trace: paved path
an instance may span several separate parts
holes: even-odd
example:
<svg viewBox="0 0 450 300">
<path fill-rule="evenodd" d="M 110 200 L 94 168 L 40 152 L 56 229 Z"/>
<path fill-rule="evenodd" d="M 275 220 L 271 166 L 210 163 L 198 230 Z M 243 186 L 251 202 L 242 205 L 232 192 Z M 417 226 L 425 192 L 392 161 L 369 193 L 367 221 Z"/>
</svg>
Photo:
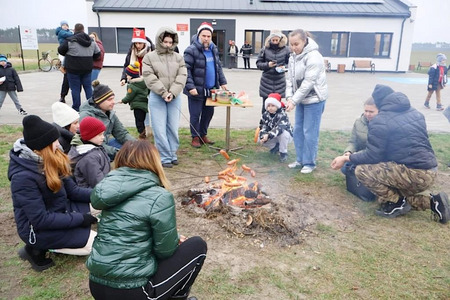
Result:
<svg viewBox="0 0 450 300">
<path fill-rule="evenodd" d="M 426 93 L 427 75 L 414 73 L 397 74 L 385 73 L 337 73 L 333 72 L 328 74 L 329 92 L 330 96 L 323 115 L 321 128 L 329 130 L 350 130 L 355 119 L 362 113 L 363 103 L 371 94 L 375 85 L 379 83 L 391 86 L 394 90 L 404 92 L 409 98 L 413 106 L 419 110 L 425 115 L 429 132 L 450 132 L 450 124 L 441 112 L 434 109 L 428 110 L 422 107 Z M 58 71 L 52 71 L 47 73 L 41 72 L 23 73 L 19 75 L 25 91 L 18 94 L 22 107 L 31 114 L 36 114 L 48 121 L 52 121 L 51 104 L 59 99 L 59 95 L 62 78 L 62 74 Z M 228 81 L 228 89 L 235 91 L 247 91 L 255 106 L 251 108 L 232 108 L 231 115 L 231 128 L 254 128 L 258 125 L 262 102 L 258 92 L 261 71 L 256 70 L 224 69 L 225 75 Z M 121 68 L 104 68 L 101 72 L 99 78 L 100 82 L 109 85 L 115 93 L 117 102 L 125 95 L 126 89 L 119 84 L 121 73 Z M 8 95 L 0 112 L 0 124 L 21 124 L 22 116 L 18 114 Z M 119 117 L 126 126 L 134 127 L 134 117 L 128 105 L 117 104 L 115 108 Z M 214 117 L 211 123 L 211 128 L 225 128 L 225 108 L 216 108 Z M 187 98 L 183 95 L 184 102 L 182 106 L 181 127 L 188 127 L 189 115 L 187 105 Z M 442 91 L 444 106 L 450 104 L 450 87 Z M 294 121 L 294 113 L 290 112 L 291 123 Z M 435 100 L 433 96 L 431 104 L 435 108 Z M 69 96 L 66 101 L 71 104 L 71 97 Z M 81 100 L 84 101 L 84 94 Z"/>
</svg>

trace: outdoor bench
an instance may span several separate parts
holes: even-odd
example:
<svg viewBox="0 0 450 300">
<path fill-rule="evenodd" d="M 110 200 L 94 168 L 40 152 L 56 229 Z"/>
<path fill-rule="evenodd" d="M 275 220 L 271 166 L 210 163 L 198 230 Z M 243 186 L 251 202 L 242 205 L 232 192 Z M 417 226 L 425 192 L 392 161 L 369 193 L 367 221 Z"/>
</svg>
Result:
<svg viewBox="0 0 450 300">
<path fill-rule="evenodd" d="M 431 67 L 432 63 L 430 62 L 421 62 L 419 61 L 417 66 L 417 70 L 421 70 L 422 67 L 427 67 L 427 68 Z"/>
<path fill-rule="evenodd" d="M 352 66 L 352 72 L 355 72 L 356 70 L 356 68 L 370 68 L 370 71 L 371 73 L 375 73 L 375 64 L 371 62 L 373 61 L 367 60 L 354 60 Z"/>
</svg>

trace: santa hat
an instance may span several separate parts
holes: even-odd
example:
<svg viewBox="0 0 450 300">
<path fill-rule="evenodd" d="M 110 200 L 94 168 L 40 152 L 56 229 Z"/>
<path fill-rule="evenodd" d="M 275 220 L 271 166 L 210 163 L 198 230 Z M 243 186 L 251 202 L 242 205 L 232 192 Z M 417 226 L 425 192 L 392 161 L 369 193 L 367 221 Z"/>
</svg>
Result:
<svg viewBox="0 0 450 300">
<path fill-rule="evenodd" d="M 145 34 L 145 30 L 143 29 L 133 28 L 132 44 L 133 43 L 147 43 L 147 40 Z"/>
<path fill-rule="evenodd" d="M 61 127 L 64 127 L 70 124 L 79 119 L 79 113 L 72 108 L 66 104 L 61 102 L 55 102 L 52 106 L 52 108 L 53 122 Z"/>
<path fill-rule="evenodd" d="M 281 109 L 279 108 L 284 107 L 284 105 L 281 101 L 281 95 L 278 93 L 272 93 L 270 94 L 269 94 L 267 99 L 266 99 L 264 104 L 265 106 L 266 111 L 269 104 L 271 104 L 277 107 L 277 109 Z"/>
<path fill-rule="evenodd" d="M 267 104 L 274 104 L 278 108 L 282 107 L 284 108 L 285 106 L 283 102 L 281 100 L 281 95 L 278 93 L 272 93 L 268 95 L 268 100 L 269 98 L 277 100 L 279 102 L 280 106 L 279 106 L 276 104 L 268 102 Z M 265 107 L 267 110 L 267 106 L 265 103 Z M 267 102 L 267 99 L 266 100 Z"/>
<path fill-rule="evenodd" d="M 134 61 L 136 62 L 132 63 L 126 67 L 125 72 L 125 73 L 133 78 L 137 78 L 140 77 L 140 64 L 138 61 Z"/>
<path fill-rule="evenodd" d="M 214 30 L 211 23 L 205 22 L 203 22 L 203 24 L 202 22 L 198 28 L 197 32 L 198 36 L 202 30 L 209 30 L 212 34 Z"/>
<path fill-rule="evenodd" d="M 106 128 L 102 121 L 90 116 L 87 116 L 81 121 L 79 130 L 80 132 L 81 139 L 85 141 L 88 141 L 106 130 Z"/>
</svg>

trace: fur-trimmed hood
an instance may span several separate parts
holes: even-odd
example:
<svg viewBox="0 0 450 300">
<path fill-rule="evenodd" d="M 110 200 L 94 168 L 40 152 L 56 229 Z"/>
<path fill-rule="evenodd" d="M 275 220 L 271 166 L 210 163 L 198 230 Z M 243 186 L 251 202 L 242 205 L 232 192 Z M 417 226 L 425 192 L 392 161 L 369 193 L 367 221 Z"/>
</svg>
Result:
<svg viewBox="0 0 450 300">
<path fill-rule="evenodd" d="M 283 47 L 287 46 L 288 39 L 286 35 L 285 35 L 279 30 L 272 30 L 270 34 L 265 40 L 265 44 L 264 44 L 266 48 L 270 47 L 270 41 L 272 37 L 277 36 L 281 36 L 280 42 L 279 45 L 280 48 Z"/>
</svg>

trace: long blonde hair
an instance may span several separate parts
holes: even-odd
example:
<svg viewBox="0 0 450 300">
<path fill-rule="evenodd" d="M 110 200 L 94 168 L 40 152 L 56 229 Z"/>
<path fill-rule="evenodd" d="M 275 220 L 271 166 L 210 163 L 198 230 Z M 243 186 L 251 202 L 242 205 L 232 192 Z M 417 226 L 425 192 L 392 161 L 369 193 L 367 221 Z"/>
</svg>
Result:
<svg viewBox="0 0 450 300">
<path fill-rule="evenodd" d="M 148 140 L 134 140 L 132 141 L 127 141 L 122 147 L 116 155 L 114 162 L 115 168 L 126 167 L 151 171 L 157 175 L 161 183 L 161 185 L 169 190 L 170 184 L 165 174 L 161 163 L 161 159 L 158 151 L 155 146 L 151 144 Z"/>
<path fill-rule="evenodd" d="M 51 144 L 40 150 L 35 150 L 34 152 L 41 157 L 43 161 L 42 166 L 47 185 L 49 189 L 55 193 L 61 189 L 62 185 L 61 177 L 67 177 L 71 175 L 70 161 L 68 156 L 59 149 L 53 152 L 53 144 Z"/>
</svg>

